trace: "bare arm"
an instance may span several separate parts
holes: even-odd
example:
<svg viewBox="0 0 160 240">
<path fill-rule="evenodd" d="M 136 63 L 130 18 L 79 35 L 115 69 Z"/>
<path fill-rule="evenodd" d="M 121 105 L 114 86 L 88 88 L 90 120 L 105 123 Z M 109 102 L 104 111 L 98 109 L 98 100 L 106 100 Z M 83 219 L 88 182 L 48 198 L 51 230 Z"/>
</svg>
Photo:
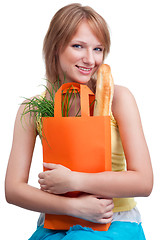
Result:
<svg viewBox="0 0 160 240">
<path fill-rule="evenodd" d="M 29 116 L 26 115 L 25 121 L 23 121 L 24 127 L 22 125 L 20 119 L 24 108 L 23 104 L 19 109 L 16 119 L 14 129 L 13 142 L 8 165 L 5 184 L 6 200 L 10 203 L 33 211 L 42 212 L 52 214 L 62 214 L 74 216 L 86 219 L 92 221 L 96 222 L 105 223 L 111 221 L 112 211 L 113 205 L 111 200 L 100 199 L 96 196 L 91 196 L 87 195 L 80 198 L 69 198 L 61 196 L 48 193 L 36 188 L 29 185 L 28 182 L 30 168 L 36 137 L 33 120 L 29 121 Z"/>
<path fill-rule="evenodd" d="M 127 171 L 123 172 L 111 172 L 95 173 L 91 174 L 75 172 L 70 172 L 69 177 L 65 176 L 65 188 L 69 191 L 73 191 L 77 190 L 93 194 L 97 194 L 100 196 L 111 198 L 120 197 L 148 196 L 152 190 L 153 180 L 153 176 L 149 152 L 148 149 L 143 132 L 139 112 L 135 100 L 133 96 L 128 89 L 121 87 L 115 86 L 115 94 L 113 102 L 113 108 L 112 110 L 118 124 L 123 147 L 126 159 L 127 165 Z M 55 182 L 61 180 L 58 177 L 58 171 L 53 170 L 50 174 L 52 174 L 52 178 Z M 44 186 L 44 190 L 46 190 L 48 183 L 45 186 L 44 181 L 44 172 L 39 182 Z M 59 191 L 63 190 L 63 185 L 59 184 L 56 189 L 56 183 L 53 192 Z M 55 169 L 59 168 L 59 166 L 54 166 Z M 53 183 L 52 188 L 53 190 Z"/>
<path fill-rule="evenodd" d="M 6 176 L 5 186 L 6 190 L 6 198 L 8 202 L 31 210 L 36 211 L 50 213 L 61 213 L 61 211 L 65 211 L 65 209 L 59 207 L 66 205 L 61 203 L 63 203 L 64 199 L 41 191 L 40 190 L 28 185 L 28 180 L 30 167 L 36 138 L 36 135 L 33 122 L 29 120 L 29 116 L 25 115 L 25 120 L 23 120 L 24 128 L 20 120 L 22 111 L 23 111 L 23 106 L 21 106 L 17 114 L 15 123 L 13 140 Z"/>
<path fill-rule="evenodd" d="M 123 147 L 126 159 L 127 165 L 127 172 L 106 172 L 98 174 L 93 174 L 89 176 L 85 175 L 78 174 L 79 176 L 77 187 L 82 190 L 92 193 L 101 194 L 108 197 L 124 197 L 145 196 L 149 195 L 152 189 L 153 181 L 153 176 L 151 163 L 148 149 L 144 135 L 142 127 L 139 112 L 135 100 L 133 96 L 127 88 L 119 87 L 115 89 L 115 98 L 113 104 L 113 113 L 116 119 L 118 124 Z M 83 184 L 86 182 L 88 184 Z"/>
</svg>

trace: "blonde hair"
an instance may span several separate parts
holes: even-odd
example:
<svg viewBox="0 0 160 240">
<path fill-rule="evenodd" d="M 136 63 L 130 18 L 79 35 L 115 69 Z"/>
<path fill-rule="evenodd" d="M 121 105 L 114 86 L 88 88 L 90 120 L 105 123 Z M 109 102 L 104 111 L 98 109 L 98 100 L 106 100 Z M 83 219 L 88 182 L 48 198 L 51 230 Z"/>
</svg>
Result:
<svg viewBox="0 0 160 240">
<path fill-rule="evenodd" d="M 53 17 L 51 21 L 46 35 L 44 41 L 43 49 L 43 53 L 45 61 L 46 69 L 46 76 L 50 81 L 55 82 L 58 77 L 58 67 L 57 69 L 58 61 L 58 56 L 60 48 L 64 49 L 72 37 L 75 33 L 78 27 L 82 20 L 86 20 L 90 26 L 93 32 L 103 45 L 104 49 L 104 58 L 109 53 L 110 47 L 110 36 L 107 24 L 103 18 L 95 11 L 91 7 L 87 6 L 82 6 L 81 4 L 75 3 L 76 4 L 71 4 L 64 7 L 59 10 Z"/>
</svg>

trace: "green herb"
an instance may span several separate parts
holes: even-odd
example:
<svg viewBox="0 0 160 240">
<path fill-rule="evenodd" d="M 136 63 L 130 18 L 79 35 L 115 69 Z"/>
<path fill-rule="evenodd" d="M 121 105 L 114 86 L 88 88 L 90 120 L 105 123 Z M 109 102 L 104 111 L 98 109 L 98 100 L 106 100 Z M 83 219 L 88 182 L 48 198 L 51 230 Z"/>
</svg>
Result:
<svg viewBox="0 0 160 240">
<path fill-rule="evenodd" d="M 33 97 L 32 99 L 26 98 L 23 99 L 27 100 L 21 104 L 25 106 L 24 110 L 21 116 L 21 121 L 25 116 L 26 114 L 30 114 L 30 118 L 33 118 L 34 122 L 35 125 L 40 137 L 42 137 L 42 120 L 41 122 L 42 117 L 54 117 L 54 104 L 55 94 L 59 88 L 60 87 L 59 80 L 58 78 L 57 83 L 58 84 L 54 84 L 47 80 L 50 84 L 50 88 L 46 87 L 48 86 L 43 85 L 45 88 L 47 94 L 48 91 L 49 95 L 49 100 L 44 96 L 45 97 L 39 96 L 41 97 Z M 69 115 L 69 111 L 73 103 L 74 99 L 75 99 L 75 115 L 77 118 L 80 111 L 80 109 L 79 108 L 77 112 L 77 95 L 80 99 L 80 95 L 78 91 L 79 90 L 74 89 L 74 86 L 72 86 L 68 89 L 63 99 L 63 90 L 62 93 L 62 117 L 68 117 Z M 72 91 L 70 88 L 73 87 Z"/>
</svg>

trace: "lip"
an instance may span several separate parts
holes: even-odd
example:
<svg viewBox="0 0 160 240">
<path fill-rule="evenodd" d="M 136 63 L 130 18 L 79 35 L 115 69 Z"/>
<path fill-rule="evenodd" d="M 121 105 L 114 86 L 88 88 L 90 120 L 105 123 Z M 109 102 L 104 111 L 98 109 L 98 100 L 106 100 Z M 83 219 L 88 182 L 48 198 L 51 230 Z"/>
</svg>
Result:
<svg viewBox="0 0 160 240">
<path fill-rule="evenodd" d="M 76 65 L 76 67 L 79 71 L 80 72 L 83 74 L 87 75 L 91 73 L 93 68 L 89 68 L 82 66 L 80 66 Z"/>
</svg>

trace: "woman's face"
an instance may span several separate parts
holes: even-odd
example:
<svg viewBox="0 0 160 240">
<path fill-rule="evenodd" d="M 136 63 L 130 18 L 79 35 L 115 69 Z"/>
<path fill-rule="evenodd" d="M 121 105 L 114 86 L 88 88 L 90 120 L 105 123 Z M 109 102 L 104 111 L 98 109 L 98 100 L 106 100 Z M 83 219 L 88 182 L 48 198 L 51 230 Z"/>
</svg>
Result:
<svg viewBox="0 0 160 240">
<path fill-rule="evenodd" d="M 103 56 L 104 48 L 101 43 L 93 33 L 90 27 L 87 22 L 88 21 L 82 21 L 82 22 L 79 26 L 75 34 L 71 39 L 64 50 L 59 52 L 59 68 L 58 70 L 60 79 L 63 80 L 65 75 L 66 81 L 67 82 L 73 82 L 84 83 L 84 84 L 88 82 L 93 74 L 94 74 L 102 63 L 103 59 Z"/>
</svg>

